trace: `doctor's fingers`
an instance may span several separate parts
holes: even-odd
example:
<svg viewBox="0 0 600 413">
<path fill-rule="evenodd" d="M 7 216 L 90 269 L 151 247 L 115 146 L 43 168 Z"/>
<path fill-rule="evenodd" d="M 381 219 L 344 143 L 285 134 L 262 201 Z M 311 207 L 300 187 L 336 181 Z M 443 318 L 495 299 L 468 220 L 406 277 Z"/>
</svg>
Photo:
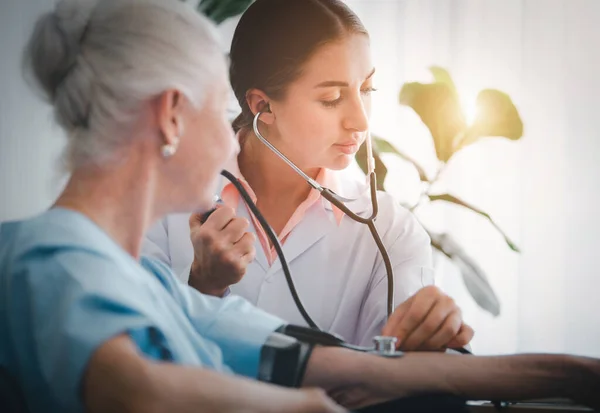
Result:
<svg viewBox="0 0 600 413">
<path fill-rule="evenodd" d="M 245 234 L 249 226 L 249 221 L 245 218 L 235 217 L 221 230 L 219 236 L 225 243 L 229 243 L 234 244 L 240 241 Z"/>
<path fill-rule="evenodd" d="M 203 224 L 198 220 L 194 220 L 193 224 L 190 218 L 190 225 L 193 229 L 192 225 L 196 227 L 200 226 L 203 230 L 208 231 L 213 230 L 220 231 L 228 225 L 230 221 L 236 217 L 235 211 L 233 208 L 226 206 L 217 206 L 216 210 L 210 214 L 210 215 Z"/>
<path fill-rule="evenodd" d="M 452 339 L 457 333 L 462 323 L 460 311 L 451 298 L 446 296 L 440 296 L 430 308 L 426 315 L 414 329 L 403 337 L 401 348 L 407 350 L 429 350 L 438 349 Z M 439 331 L 445 342 L 436 347 L 428 346 L 424 348 L 424 344 L 435 335 Z M 451 328 L 452 331 L 447 331 Z"/>
<path fill-rule="evenodd" d="M 253 233 L 245 233 L 243 237 L 239 241 L 228 248 L 221 251 L 221 260 L 234 270 L 236 280 L 229 280 L 234 283 L 239 281 L 239 278 L 245 274 L 248 264 L 254 260 L 256 254 L 256 250 L 254 246 L 255 236 Z"/>
<path fill-rule="evenodd" d="M 420 325 L 427 315 L 430 310 L 438 299 L 438 295 L 431 291 L 429 287 L 425 287 L 397 307 L 391 315 L 383 329 L 382 334 L 389 336 L 394 336 L 398 338 L 398 345 L 416 328 Z"/>
<path fill-rule="evenodd" d="M 446 347 L 451 348 L 461 348 L 469 344 L 472 340 L 475 334 L 474 329 L 465 323 L 462 324 L 458 333 L 451 341 L 446 344 Z"/>
<path fill-rule="evenodd" d="M 450 347 L 449 344 L 458 334 L 462 325 L 462 315 L 460 310 L 457 308 L 448 314 L 448 315 L 429 338 L 414 347 L 415 349 L 426 350 L 441 350 L 447 347 Z"/>
<path fill-rule="evenodd" d="M 255 248 L 256 236 L 254 233 L 246 232 L 238 241 L 234 243 L 233 249 L 240 255 L 244 255 L 253 252 L 255 252 Z"/>
<path fill-rule="evenodd" d="M 240 276 L 243 276 L 246 272 L 248 265 L 253 261 L 254 261 L 256 254 L 256 252 L 253 248 L 253 250 L 243 255 L 237 262 L 237 269 Z"/>
</svg>

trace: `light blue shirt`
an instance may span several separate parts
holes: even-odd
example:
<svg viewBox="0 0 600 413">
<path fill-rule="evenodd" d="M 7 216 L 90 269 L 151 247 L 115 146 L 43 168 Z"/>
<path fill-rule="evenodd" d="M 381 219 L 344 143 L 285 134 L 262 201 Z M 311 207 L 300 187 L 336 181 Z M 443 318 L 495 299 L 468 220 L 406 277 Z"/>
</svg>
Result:
<svg viewBox="0 0 600 413">
<path fill-rule="evenodd" d="M 29 220 L 0 224 L 0 363 L 18 383 L 28 401 L 31 411 L 83 411 L 80 389 L 83 373 L 92 354 L 102 343 L 122 333 L 128 333 L 144 355 L 150 359 L 170 360 L 175 363 L 208 368 L 217 371 L 256 377 L 261 349 L 270 333 L 282 325 L 283 321 L 256 308 L 235 295 L 222 299 L 205 296 L 178 281 L 163 263 L 144 258 L 141 265 L 116 244 L 109 236 L 84 215 L 58 207 Z"/>
</svg>

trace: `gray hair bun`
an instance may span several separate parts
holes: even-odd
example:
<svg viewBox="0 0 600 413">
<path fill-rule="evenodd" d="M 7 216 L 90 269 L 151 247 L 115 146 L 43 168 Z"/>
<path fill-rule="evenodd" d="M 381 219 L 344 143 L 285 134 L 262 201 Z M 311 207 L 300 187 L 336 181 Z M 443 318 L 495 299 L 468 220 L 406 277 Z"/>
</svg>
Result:
<svg viewBox="0 0 600 413">
<path fill-rule="evenodd" d="M 91 14 L 96 2 L 95 0 L 61 0 L 56 6 L 55 11 L 48 13 L 38 20 L 32 36 L 25 53 L 25 63 L 32 72 L 36 81 L 50 101 L 54 101 L 59 87 L 76 63 L 80 48 L 80 44 L 88 25 Z"/>
</svg>

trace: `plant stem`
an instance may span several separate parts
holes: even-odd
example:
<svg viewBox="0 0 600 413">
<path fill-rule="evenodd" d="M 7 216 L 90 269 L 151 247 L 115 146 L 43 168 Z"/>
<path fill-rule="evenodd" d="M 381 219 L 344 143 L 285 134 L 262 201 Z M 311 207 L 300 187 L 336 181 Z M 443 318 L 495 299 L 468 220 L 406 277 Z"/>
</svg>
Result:
<svg viewBox="0 0 600 413">
<path fill-rule="evenodd" d="M 438 181 L 441 175 L 445 170 L 447 165 L 447 163 L 442 163 L 438 169 L 434 178 L 430 181 L 426 191 L 427 194 L 429 190 L 437 181 Z"/>
</svg>

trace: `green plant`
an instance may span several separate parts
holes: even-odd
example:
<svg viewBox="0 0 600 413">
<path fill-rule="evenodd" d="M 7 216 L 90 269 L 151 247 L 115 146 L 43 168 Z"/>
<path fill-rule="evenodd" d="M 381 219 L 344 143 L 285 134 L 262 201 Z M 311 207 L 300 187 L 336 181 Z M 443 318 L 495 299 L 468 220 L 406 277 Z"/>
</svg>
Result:
<svg viewBox="0 0 600 413">
<path fill-rule="evenodd" d="M 486 218 L 501 235 L 510 249 L 516 252 L 520 252 L 518 248 L 498 226 L 487 213 L 449 193 L 435 193 L 431 188 L 439 180 L 449 160 L 459 151 L 485 137 L 501 137 L 513 140 L 521 139 L 523 132 L 523 125 L 517 109 L 508 95 L 498 90 L 488 89 L 480 91 L 476 101 L 478 111 L 473 123 L 469 125 L 460 104 L 458 93 L 450 75 L 445 69 L 438 67 L 432 67 L 433 83 L 407 83 L 403 85 L 398 99 L 401 104 L 412 108 L 429 130 L 433 139 L 438 165 L 433 177 L 429 177 L 417 161 L 400 151 L 385 139 L 373 136 L 373 150 L 376 163 L 376 171 L 379 190 L 385 190 L 383 184 L 388 171 L 379 154 L 392 154 L 402 161 L 410 163 L 417 171 L 420 179 L 423 183 L 422 190 L 417 203 L 408 208 L 414 211 L 426 202 L 442 202 L 451 203 L 467 209 Z M 452 261 L 459 269 L 468 291 L 480 307 L 496 316 L 500 314 L 500 303 L 483 270 L 460 246 L 449 234 L 432 232 L 426 229 L 431 238 L 433 248 Z M 357 155 L 357 161 L 362 170 L 366 171 L 366 154 L 363 146 Z"/>
<path fill-rule="evenodd" d="M 228 18 L 238 15 L 245 11 L 252 1 L 253 0 L 201 0 L 198 6 L 198 10 L 217 24 L 220 24 Z"/>
</svg>

